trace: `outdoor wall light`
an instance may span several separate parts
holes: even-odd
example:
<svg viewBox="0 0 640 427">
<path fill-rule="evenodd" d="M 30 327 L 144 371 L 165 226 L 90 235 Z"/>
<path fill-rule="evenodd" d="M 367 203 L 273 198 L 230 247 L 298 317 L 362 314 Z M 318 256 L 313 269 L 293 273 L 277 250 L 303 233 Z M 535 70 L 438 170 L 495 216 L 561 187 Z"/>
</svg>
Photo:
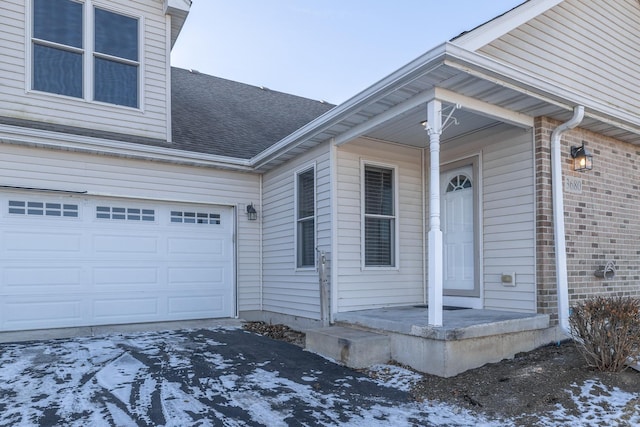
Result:
<svg viewBox="0 0 640 427">
<path fill-rule="evenodd" d="M 578 171 L 581 172 L 585 171 L 592 170 L 593 164 L 593 155 L 586 149 L 583 141 L 581 146 L 571 146 L 571 156 L 574 160 L 574 171 Z"/>
<path fill-rule="evenodd" d="M 246 206 L 246 211 L 248 219 L 249 220 L 257 220 L 257 212 L 253 204 L 253 203 L 250 204 Z"/>
</svg>

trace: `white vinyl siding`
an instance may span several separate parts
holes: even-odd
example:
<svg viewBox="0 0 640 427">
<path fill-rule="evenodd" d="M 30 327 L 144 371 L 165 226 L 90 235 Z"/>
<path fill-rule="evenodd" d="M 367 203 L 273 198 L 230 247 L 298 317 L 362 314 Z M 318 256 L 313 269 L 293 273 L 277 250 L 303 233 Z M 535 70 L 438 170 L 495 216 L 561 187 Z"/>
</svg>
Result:
<svg viewBox="0 0 640 427">
<path fill-rule="evenodd" d="M 260 309 L 260 271 L 259 226 L 258 221 L 249 221 L 244 213 L 244 204 L 259 200 L 259 175 L 252 174 L 141 161 L 52 150 L 38 149 L 2 144 L 0 156 L 0 180 L 3 186 L 39 188 L 81 192 L 88 192 L 87 196 L 96 195 L 186 203 L 229 206 L 240 204 L 237 216 L 237 232 L 236 236 L 238 297 L 240 311 Z M 206 212 L 195 209 L 182 209 L 186 212 Z"/>
<path fill-rule="evenodd" d="M 340 146 L 337 151 L 337 190 L 339 195 L 336 221 L 338 241 L 338 292 L 337 299 L 339 312 L 373 308 L 395 305 L 411 305 L 424 303 L 423 269 L 425 261 L 423 255 L 423 219 L 421 169 L 421 150 L 363 139 Z M 392 164 L 396 169 L 397 207 L 396 219 L 398 230 L 399 252 L 397 256 L 397 265 L 395 269 L 363 269 L 362 249 L 361 166 L 363 164 Z"/>
<path fill-rule="evenodd" d="M 640 97 L 640 87 L 637 83 L 637 65 L 640 61 L 638 22 L 640 22 L 640 6 L 637 0 L 591 1 L 566 0 L 545 13 L 480 49 L 479 52 L 558 85 L 566 87 L 579 93 L 586 98 L 597 100 L 603 104 L 612 105 L 633 114 L 637 113 L 637 101 Z"/>
<path fill-rule="evenodd" d="M 0 55 L 4 58 L 0 63 L 0 74 L 3 78 L 0 101 L 0 116 L 62 124 L 79 127 L 87 127 L 89 122 L 92 129 L 122 133 L 166 140 L 168 127 L 167 118 L 167 94 L 170 89 L 167 85 L 168 61 L 167 23 L 162 7 L 162 2 L 154 2 L 131 0 L 95 1 L 94 4 L 132 16 L 140 17 L 144 22 L 144 33 L 139 43 L 144 49 L 140 54 L 140 81 L 145 84 L 141 89 L 140 105 L 144 105 L 143 110 L 139 110 L 101 103 L 88 103 L 83 100 L 49 94 L 30 90 L 30 68 L 28 52 L 31 44 L 28 1 L 20 0 L 3 0 L 0 4 L 0 19 L 3 23 L 0 33 Z"/>
<path fill-rule="evenodd" d="M 483 152 L 483 211 L 484 235 L 484 308 L 528 312 L 536 312 L 535 253 L 535 193 L 533 151 L 533 139 L 531 133 L 524 133 L 520 131 L 518 136 L 511 137 L 487 147 Z M 516 272 L 516 287 L 503 287 L 500 275 L 505 272 Z"/>
<path fill-rule="evenodd" d="M 265 174 L 263 178 L 263 208 L 262 212 L 263 232 L 263 310 L 313 319 L 320 319 L 319 286 L 319 276 L 316 268 L 296 269 L 296 247 L 295 240 L 296 214 L 295 189 L 296 171 L 301 171 L 315 162 L 316 224 L 316 245 L 319 250 L 325 251 L 330 263 L 331 212 L 330 199 L 329 144 L 323 144 L 291 161 Z"/>
<path fill-rule="evenodd" d="M 533 138 L 531 132 L 524 132 L 520 129 L 509 129 L 506 125 L 475 134 L 449 148 L 445 143 L 442 155 L 443 161 L 451 161 L 481 152 L 481 186 L 482 230 L 480 234 L 482 253 L 482 295 L 484 308 L 490 309 L 525 312 L 536 312 L 535 255 L 535 192 L 533 149 Z M 501 281 L 502 273 L 516 272 L 516 287 L 504 287 Z"/>
</svg>

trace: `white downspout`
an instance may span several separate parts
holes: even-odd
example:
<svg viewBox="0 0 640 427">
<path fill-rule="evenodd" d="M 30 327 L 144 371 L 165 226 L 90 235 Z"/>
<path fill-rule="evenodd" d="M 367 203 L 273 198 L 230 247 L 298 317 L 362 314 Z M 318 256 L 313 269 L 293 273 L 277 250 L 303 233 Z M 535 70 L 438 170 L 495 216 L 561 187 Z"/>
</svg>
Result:
<svg viewBox="0 0 640 427">
<path fill-rule="evenodd" d="M 559 325 L 562 331 L 568 336 L 570 335 L 569 322 L 568 274 L 567 269 L 564 210 L 561 159 L 561 137 L 565 132 L 574 128 L 580 124 L 584 117 L 584 106 L 575 106 L 573 117 L 568 121 L 560 125 L 552 132 L 551 139 L 551 159 L 552 189 L 556 266 L 558 313 Z"/>
</svg>

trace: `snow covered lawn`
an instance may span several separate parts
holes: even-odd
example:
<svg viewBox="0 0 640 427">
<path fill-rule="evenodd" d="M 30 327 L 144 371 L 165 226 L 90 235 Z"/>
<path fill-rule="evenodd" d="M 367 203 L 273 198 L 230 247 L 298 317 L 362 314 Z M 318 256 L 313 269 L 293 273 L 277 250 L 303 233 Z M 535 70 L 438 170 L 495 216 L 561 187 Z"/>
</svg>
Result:
<svg viewBox="0 0 640 427">
<path fill-rule="evenodd" d="M 220 328 L 103 336 L 28 343 L 0 345 L 0 426 L 113 426 L 253 426 L 257 425 L 276 426 L 296 425 L 405 426 L 411 425 L 492 426 L 517 425 L 517 420 L 489 420 L 449 405 L 412 401 L 406 390 L 419 376 L 400 368 L 384 365 L 376 367 L 376 381 L 289 344 L 273 340 L 234 328 Z M 635 425 L 640 422 L 638 398 L 611 389 L 606 411 L 598 410 L 590 403 L 589 390 L 598 384 L 584 384 L 570 390 L 585 416 L 577 416 L 562 408 L 541 418 L 539 425 Z"/>
</svg>

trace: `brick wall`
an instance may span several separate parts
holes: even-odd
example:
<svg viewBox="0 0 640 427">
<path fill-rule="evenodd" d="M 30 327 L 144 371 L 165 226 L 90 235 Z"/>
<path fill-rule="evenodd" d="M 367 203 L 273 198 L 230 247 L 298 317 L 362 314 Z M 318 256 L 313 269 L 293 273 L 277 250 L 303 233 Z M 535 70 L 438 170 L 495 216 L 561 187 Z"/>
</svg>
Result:
<svg viewBox="0 0 640 427">
<path fill-rule="evenodd" d="M 561 141 L 563 188 L 568 176 L 582 182 L 582 194 L 564 191 L 566 245 L 570 305 L 596 294 L 640 296 L 640 172 L 640 147 L 577 128 L 564 134 Z M 561 123 L 545 118 L 536 118 L 535 125 L 536 198 L 538 212 L 536 220 L 538 312 L 550 314 L 557 322 L 557 309 L 550 155 L 550 138 L 552 131 Z M 581 145 L 583 140 L 588 150 L 593 153 L 593 170 L 586 172 L 573 172 L 570 147 Z M 611 281 L 595 277 L 593 271 L 610 260 L 616 264 L 616 275 Z"/>
</svg>

